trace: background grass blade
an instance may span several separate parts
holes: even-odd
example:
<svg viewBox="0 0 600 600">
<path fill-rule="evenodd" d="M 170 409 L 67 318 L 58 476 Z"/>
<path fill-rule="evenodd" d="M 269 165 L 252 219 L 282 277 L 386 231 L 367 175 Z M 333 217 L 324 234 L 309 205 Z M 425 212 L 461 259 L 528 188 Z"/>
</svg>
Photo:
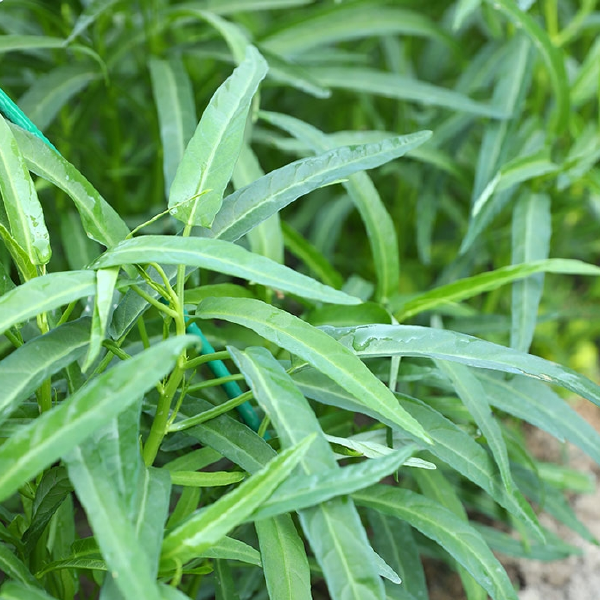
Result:
<svg viewBox="0 0 600 600">
<path fill-rule="evenodd" d="M 221 206 L 223 193 L 231 177 L 243 138 L 244 130 L 251 101 L 267 71 L 267 64 L 255 48 L 249 45 L 246 58 L 215 94 L 205 111 L 177 169 L 169 195 L 169 207 L 171 214 L 188 226 L 199 225 L 206 227 L 211 227 L 215 215 Z"/>
<path fill-rule="evenodd" d="M 388 388 L 375 378 L 365 365 L 348 351 L 343 349 L 326 335 L 290 314 L 255 300 L 247 299 L 222 298 L 218 299 L 206 299 L 200 304 L 196 315 L 202 318 L 218 318 L 241 324 L 305 360 L 359 398 L 368 406 L 422 440 L 428 440 L 428 436 L 417 422 L 407 416 Z"/>
<path fill-rule="evenodd" d="M 394 316 L 400 321 L 404 320 L 426 310 L 430 310 L 442 305 L 467 299 L 483 292 L 491 291 L 501 286 L 538 273 L 558 273 L 594 276 L 600 275 L 600 267 L 572 259 L 547 259 L 523 264 L 511 265 L 463 279 L 457 280 L 424 293 L 404 303 L 399 307 L 394 309 Z"/>
<path fill-rule="evenodd" d="M 298 198 L 320 187 L 327 185 L 358 171 L 374 168 L 403 155 L 426 141 L 431 136 L 430 131 L 417 133 L 351 148 L 338 148 L 317 156 L 297 161 L 270 173 L 226 197 L 222 207 L 214 222 L 210 233 L 205 231 L 205 235 L 235 241 L 267 218 Z"/>
<path fill-rule="evenodd" d="M 512 238 L 512 262 L 515 264 L 547 259 L 550 249 L 551 223 L 550 200 L 548 196 L 541 194 L 533 194 L 522 197 L 516 205 L 513 217 Z M 511 347 L 523 352 L 528 352 L 534 334 L 539 304 L 541 298 L 544 280 L 544 273 L 539 273 L 520 281 L 513 282 L 511 313 L 512 317 L 511 328 Z"/>
<path fill-rule="evenodd" d="M 104 268 L 128 264 L 142 264 L 152 262 L 176 265 L 181 264 L 208 269 L 253 281 L 277 289 L 320 301 L 342 304 L 358 304 L 360 300 L 318 282 L 313 279 L 259 255 L 252 254 L 240 246 L 220 240 L 189 238 L 170 236 L 144 236 L 123 242 L 97 259 L 91 268 Z"/>
<path fill-rule="evenodd" d="M 42 336 L 33 339 L 23 345 L 3 360 L 0 364 L 0 389 L 6 390 L 0 399 L 0 424 L 17 407 L 19 403 L 30 395 L 49 377 L 82 356 L 89 342 L 90 328 L 90 322 L 88 318 L 83 318 L 63 325 Z"/>
<path fill-rule="evenodd" d="M 335 599 L 347 598 L 360 599 L 383 598 L 383 586 L 378 574 L 374 557 L 357 513 L 352 504 L 337 498 L 302 511 L 299 515 L 303 529 L 323 570 L 331 596 Z M 242 353 L 231 348 L 233 358 L 247 379 L 257 399 L 273 423 L 284 447 L 292 447 L 307 435 L 317 435 L 314 445 L 300 462 L 300 469 L 308 475 L 337 467 L 333 453 L 324 437 L 318 422 L 311 408 L 283 369 L 265 348 L 252 348 Z"/>
<path fill-rule="evenodd" d="M 22 322 L 43 312 L 48 311 L 78 299 L 95 293 L 95 275 L 93 271 L 73 271 L 61 273 L 54 273 L 36 278 L 4 294 L 0 299 L 0 334 L 12 326 Z"/>
<path fill-rule="evenodd" d="M 4 499 L 11 496 L 17 489 L 41 470 L 71 450 L 98 428 L 104 425 L 138 399 L 170 370 L 182 349 L 197 341 L 193 338 L 187 336 L 169 339 L 103 374 L 84 387 L 59 406 L 45 413 L 28 425 L 22 427 L 5 443 L 0 447 L 0 498 Z"/>
<path fill-rule="evenodd" d="M 51 249 L 49 241 L 49 234 L 45 224 L 43 211 L 23 157 L 8 125 L 4 118 L 0 115 L 0 190 L 10 225 L 11 232 L 19 246 L 24 249 L 33 264 L 39 265 L 48 263 L 51 256 Z"/>
<path fill-rule="evenodd" d="M 163 148 L 163 168 L 165 184 L 165 197 L 168 197 L 170 188 L 187 145 L 193 135 L 197 120 L 194 101 L 192 85 L 182 60 L 177 57 L 169 60 L 150 59 L 149 64 L 153 93 L 159 119 L 161 140 Z"/>
</svg>

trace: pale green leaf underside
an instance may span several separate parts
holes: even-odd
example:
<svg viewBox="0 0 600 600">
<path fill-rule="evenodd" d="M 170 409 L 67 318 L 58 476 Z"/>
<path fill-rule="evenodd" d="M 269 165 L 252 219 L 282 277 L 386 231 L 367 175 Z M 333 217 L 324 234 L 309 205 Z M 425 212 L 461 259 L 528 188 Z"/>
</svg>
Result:
<svg viewBox="0 0 600 600">
<path fill-rule="evenodd" d="M 316 189 L 330 184 L 359 171 L 375 168 L 403 155 L 427 141 L 431 136 L 431 132 L 424 131 L 388 139 L 375 143 L 334 149 L 317 156 L 296 161 L 266 175 L 226 197 L 210 231 L 204 231 L 202 235 L 235 241 L 254 227 L 298 198 Z"/>
<path fill-rule="evenodd" d="M 154 262 L 162 264 L 183 265 L 199 267 L 241 278 L 279 290 L 316 300 L 338 304 L 359 304 L 360 300 L 320 283 L 313 279 L 260 255 L 252 253 L 233 243 L 214 239 L 171 236 L 145 236 L 124 241 L 100 257 L 93 263 L 92 268 L 104 268 L 129 264 L 143 264 Z"/>
<path fill-rule="evenodd" d="M 369 325 L 353 328 L 335 328 L 327 327 L 323 329 L 348 348 L 352 349 L 362 358 L 389 356 L 409 356 L 456 361 L 473 367 L 482 368 L 529 376 L 539 380 L 561 386 L 584 397 L 600 406 L 600 386 L 569 368 L 533 355 L 527 354 L 468 335 L 447 330 L 416 326 L 392 325 Z"/>
<path fill-rule="evenodd" d="M 91 271 L 76 271 L 52 273 L 44 276 L 35 278 L 3 295 L 0 299 L 0 334 L 12 326 L 25 321 L 45 311 L 51 310 L 78 299 L 95 293 L 95 273 Z"/>
</svg>

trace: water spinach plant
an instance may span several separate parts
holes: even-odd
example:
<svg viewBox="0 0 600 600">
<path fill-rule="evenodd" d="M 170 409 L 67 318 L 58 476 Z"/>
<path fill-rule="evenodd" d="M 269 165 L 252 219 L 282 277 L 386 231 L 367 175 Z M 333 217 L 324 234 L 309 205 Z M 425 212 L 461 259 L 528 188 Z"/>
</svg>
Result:
<svg viewBox="0 0 600 600">
<path fill-rule="evenodd" d="M 600 464 L 600 435 L 571 408 L 565 393 L 600 404 L 597 366 L 600 185 L 599 19 L 594 0 L 492 1 L 419 2 L 278 0 L 12 2 L 0 6 L 0 452 L 0 598 L 14 600 L 135 599 L 416 600 L 429 598 L 422 558 L 446 564 L 459 574 L 468 600 L 516 600 L 517 592 L 499 560 L 501 554 L 553 561 L 575 551 L 537 520 L 543 510 L 594 542 L 566 502 L 563 490 L 589 491 L 589 478 L 562 465 L 543 462 L 527 453 L 523 423 L 529 423 L 577 446 Z"/>
</svg>

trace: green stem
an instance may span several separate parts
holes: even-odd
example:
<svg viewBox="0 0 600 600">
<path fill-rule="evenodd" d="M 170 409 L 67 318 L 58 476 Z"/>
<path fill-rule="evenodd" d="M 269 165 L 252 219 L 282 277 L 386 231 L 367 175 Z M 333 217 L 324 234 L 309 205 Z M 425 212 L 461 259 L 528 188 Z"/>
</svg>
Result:
<svg viewBox="0 0 600 600">
<path fill-rule="evenodd" d="M 230 355 L 228 351 L 224 350 L 224 351 L 215 352 L 197 357 L 197 358 L 187 361 L 184 366 L 185 369 L 193 369 L 198 367 L 211 361 L 218 360 L 222 360 L 229 359 Z"/>
</svg>

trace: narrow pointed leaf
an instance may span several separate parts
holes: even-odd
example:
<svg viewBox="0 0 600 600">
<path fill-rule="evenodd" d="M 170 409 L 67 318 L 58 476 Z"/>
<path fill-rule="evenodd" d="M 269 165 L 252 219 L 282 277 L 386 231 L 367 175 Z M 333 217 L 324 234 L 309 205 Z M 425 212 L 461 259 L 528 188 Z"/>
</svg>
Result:
<svg viewBox="0 0 600 600">
<path fill-rule="evenodd" d="M 95 430 L 104 425 L 138 399 L 171 369 L 180 353 L 187 346 L 197 341 L 190 336 L 171 338 L 104 373 L 79 390 L 65 401 L 29 424 L 20 428 L 11 438 L 0 447 L 0 499 L 7 499 L 22 485 L 46 467 L 76 446 Z"/>
<path fill-rule="evenodd" d="M 45 179 L 64 191 L 73 201 L 80 215 L 84 229 L 91 238 L 108 247 L 112 247 L 128 235 L 129 229 L 117 213 L 80 172 L 57 152 L 35 136 L 13 125 L 12 130 L 29 169 L 37 175 Z"/>
<path fill-rule="evenodd" d="M 93 271 L 72 271 L 53 273 L 33 279 L 3 295 L 0 299 L 0 334 L 12 326 L 25 321 L 43 312 L 51 310 L 78 299 L 95 293 L 95 275 Z"/>
<path fill-rule="evenodd" d="M 364 223 L 371 248 L 378 280 L 378 296 L 384 303 L 390 295 L 397 293 L 399 282 L 399 250 L 395 226 L 373 183 L 367 174 L 362 171 L 349 176 L 343 184 L 358 210 Z M 281 114 L 262 111 L 261 115 L 269 122 L 287 131 L 299 140 L 309 145 L 314 152 L 322 152 L 336 148 L 337 140 L 331 136 L 327 136 L 317 129 L 297 119 Z"/>
<path fill-rule="evenodd" d="M 314 440 L 314 437 L 308 437 L 294 447 L 282 452 L 259 471 L 233 491 L 222 497 L 204 510 L 194 515 L 167 534 L 162 547 L 162 559 L 167 562 L 175 559 L 184 562 L 215 544 L 259 506 L 290 473 L 302 458 Z"/>
<path fill-rule="evenodd" d="M 0 400 L 0 422 L 4 421 L 7 416 L 24 400 L 29 396 L 49 377 L 82 356 L 88 344 L 90 321 L 85 318 L 62 325 L 41 336 L 33 339 L 20 347 L 0 362 L 0 389 L 4 390 Z"/>
<path fill-rule="evenodd" d="M 475 579 L 496 600 L 517 600 L 517 595 L 506 573 L 481 536 L 475 529 L 438 503 L 406 489 L 395 488 L 391 486 L 377 485 L 351 495 L 358 504 L 369 507 L 389 515 L 406 521 L 426 536 L 434 540 L 447 550 Z"/>
<path fill-rule="evenodd" d="M 323 328 L 333 337 L 348 348 L 352 348 L 358 355 L 364 358 L 380 356 L 412 356 L 453 361 L 479 368 L 483 368 L 529 376 L 539 380 L 561 386 L 591 401 L 600 406 L 600 386 L 571 369 L 533 355 L 527 354 L 471 336 L 451 331 L 417 326 L 387 325 L 374 325 L 351 328 Z"/>
<path fill-rule="evenodd" d="M 594 276 L 600 275 L 600 267 L 573 259 L 547 259 L 528 263 L 508 266 L 459 280 L 424 293 L 394 309 L 394 316 L 400 321 L 404 320 L 426 310 L 430 310 L 448 303 L 457 302 L 473 297 L 487 291 L 491 291 L 508 283 L 539 273 L 553 273 Z"/>
<path fill-rule="evenodd" d="M 360 300 L 318 282 L 313 279 L 259 255 L 251 253 L 240 246 L 220 240 L 173 236 L 144 236 L 134 239 L 126 240 L 100 257 L 93 263 L 92 268 L 105 268 L 119 265 L 158 262 L 162 264 L 185 265 L 204 268 L 238 277 L 280 290 L 317 300 L 339 304 L 359 304 Z"/>
<path fill-rule="evenodd" d="M 342 89 L 428 105 L 438 106 L 475 115 L 499 119 L 506 118 L 508 115 L 496 107 L 473 100 L 461 93 L 407 76 L 364 68 L 354 67 L 337 67 L 312 67 L 310 72 L 322 86 L 338 89 Z"/>
<path fill-rule="evenodd" d="M 368 459 L 360 463 L 347 466 L 340 469 L 332 469 L 296 478 L 283 484 L 257 511 L 251 518 L 259 519 L 297 510 L 323 502 L 335 497 L 349 494 L 379 482 L 385 477 L 395 472 L 417 451 L 417 445 L 408 445 L 396 451 L 393 451 L 385 457 L 376 459 Z"/>
<path fill-rule="evenodd" d="M 153 93 L 158 113 L 161 140 L 163 149 L 163 168 L 165 184 L 165 197 L 168 197 L 169 191 L 185 149 L 193 134 L 197 122 L 194 101 L 192 85 L 182 60 L 178 58 L 173 58 L 167 61 L 153 58 L 149 62 L 150 73 Z"/>
<path fill-rule="evenodd" d="M 243 138 L 246 121 L 251 102 L 260 82 L 267 73 L 267 64 L 255 48 L 249 45 L 245 60 L 216 92 L 205 111 L 177 169 L 169 195 L 169 206 L 171 214 L 188 226 L 197 225 L 210 227 L 217 212 L 221 205 L 224 191 L 231 177 Z"/>
<path fill-rule="evenodd" d="M 359 171 L 374 168 L 401 156 L 424 143 L 431 137 L 431 132 L 425 131 L 404 136 L 400 136 L 375 143 L 334 149 L 317 156 L 296 161 L 272 172 L 228 196 L 224 199 L 222 208 L 216 217 L 211 230 L 202 233 L 209 237 L 214 237 L 235 241 L 254 227 L 298 198 L 314 190 L 332 183 Z"/>
<path fill-rule="evenodd" d="M 269 597 L 274 600 L 311 600 L 310 570 L 303 542 L 298 533 L 290 515 L 282 515 L 275 518 L 258 520 L 255 525 L 259 540 L 263 568 Z"/>
<path fill-rule="evenodd" d="M 547 259 L 550 250 L 551 222 L 550 200 L 548 196 L 540 194 L 530 194 L 522 197 L 517 204 L 513 215 L 512 236 L 512 262 L 516 264 L 530 262 Z M 511 347 L 523 352 L 528 352 L 534 334 L 537 318 L 539 303 L 541 298 L 544 280 L 544 273 L 539 273 L 523 280 L 514 282 L 512 289 L 512 298 Z"/>
<path fill-rule="evenodd" d="M 383 587 L 378 575 L 377 563 L 355 508 L 352 504 L 337 498 L 303 510 L 299 513 L 300 521 L 317 559 L 323 570 L 331 597 L 335 600 L 345 598 L 369 600 L 383 598 Z M 244 352 L 229 348 L 234 360 L 247 379 L 257 399 L 273 423 L 284 447 L 291 447 L 306 435 L 316 435 L 315 443 L 300 463 L 301 470 L 308 475 L 332 469 L 338 469 L 333 453 L 324 436 L 317 419 L 309 404 L 280 365 L 265 348 L 251 348 Z"/>
<path fill-rule="evenodd" d="M 10 225 L 11 232 L 19 246 L 25 250 L 32 263 L 38 265 L 49 263 L 51 255 L 48 231 L 45 224 L 43 211 L 23 157 L 16 141 L 5 119 L 0 114 L 0 190 Z"/>
<path fill-rule="evenodd" d="M 218 318 L 237 323 L 254 330 L 260 335 L 310 363 L 357 397 L 361 401 L 420 439 L 427 441 L 428 437 L 420 425 L 407 415 L 388 388 L 370 372 L 368 368 L 347 349 L 342 347 L 322 332 L 290 314 L 256 300 L 246 299 L 205 299 L 200 305 L 196 314 L 201 318 Z"/>
</svg>

